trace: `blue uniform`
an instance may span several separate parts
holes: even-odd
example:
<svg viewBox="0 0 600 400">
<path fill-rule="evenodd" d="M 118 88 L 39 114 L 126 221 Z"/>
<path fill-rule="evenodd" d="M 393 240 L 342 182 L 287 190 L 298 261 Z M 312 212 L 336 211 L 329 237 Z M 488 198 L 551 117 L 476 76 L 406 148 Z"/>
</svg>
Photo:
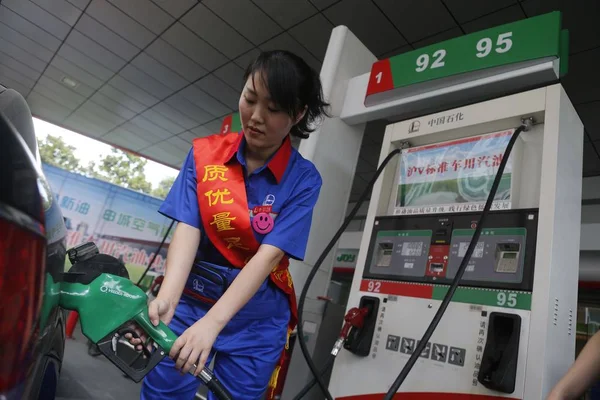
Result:
<svg viewBox="0 0 600 400">
<path fill-rule="evenodd" d="M 221 332 L 214 344 L 207 364 L 215 357 L 214 375 L 227 387 L 235 400 L 260 399 L 265 391 L 286 342 L 290 311 L 287 296 L 267 278 L 253 298 L 244 306 Z M 247 176 L 244 156 L 245 138 L 241 133 L 237 148 L 233 148 L 230 160 L 243 166 L 248 207 L 251 220 L 257 207 L 268 206 L 274 223 L 270 232 L 253 231 L 257 242 L 274 246 L 285 252 L 288 257 L 300 260 L 304 258 L 314 208 L 322 183 L 320 175 L 313 164 L 301 156 L 291 145 L 289 137 L 265 165 Z M 197 177 L 193 151 L 190 151 L 172 187 L 159 212 L 175 220 L 197 228 L 202 232 L 201 241 L 197 254 L 197 261 L 186 283 L 186 288 L 200 295 L 195 297 L 183 294 L 169 327 L 178 335 L 204 316 L 210 307 L 210 301 L 216 301 L 241 270 L 232 267 L 227 260 L 213 245 L 204 232 L 197 198 Z M 189 374 L 182 376 L 174 367 L 174 361 L 167 357 L 144 379 L 141 395 L 142 400 L 169 399 L 193 400 L 200 381 Z M 198 301 L 199 296 L 209 301 Z M 208 399 L 215 399 L 211 392 Z"/>
</svg>

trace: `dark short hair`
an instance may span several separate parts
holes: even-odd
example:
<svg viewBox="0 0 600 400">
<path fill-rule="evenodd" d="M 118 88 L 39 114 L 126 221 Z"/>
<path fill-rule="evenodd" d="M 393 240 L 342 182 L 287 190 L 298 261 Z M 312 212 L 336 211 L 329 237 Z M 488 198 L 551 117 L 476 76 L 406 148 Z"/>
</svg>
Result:
<svg viewBox="0 0 600 400">
<path fill-rule="evenodd" d="M 319 74 L 300 57 L 288 51 L 282 50 L 262 52 L 247 68 L 244 75 L 244 82 L 251 76 L 258 72 L 263 83 L 269 92 L 272 100 L 279 108 L 295 120 L 306 106 L 306 113 L 300 121 L 291 128 L 291 135 L 301 138 L 308 138 L 310 133 L 316 129 L 310 127 L 315 120 L 327 115 L 326 108 L 330 105 L 323 100 L 322 87 Z"/>
</svg>

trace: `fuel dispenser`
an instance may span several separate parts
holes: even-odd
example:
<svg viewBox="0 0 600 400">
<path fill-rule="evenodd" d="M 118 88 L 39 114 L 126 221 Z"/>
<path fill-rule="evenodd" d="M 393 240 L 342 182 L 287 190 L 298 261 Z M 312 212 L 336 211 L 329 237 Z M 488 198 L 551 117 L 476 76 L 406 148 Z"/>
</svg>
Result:
<svg viewBox="0 0 600 400">
<path fill-rule="evenodd" d="M 416 53 L 445 55 L 458 45 L 440 44 L 374 63 L 370 73 L 348 80 L 340 119 L 350 126 L 381 117 L 392 121 L 386 128 L 379 159 L 380 167 L 374 181 L 348 306 L 363 311 L 361 323 L 350 328 L 341 350 L 331 353 L 336 357 L 325 399 L 513 399 L 542 400 L 574 361 L 582 178 L 583 126 L 559 80 L 567 59 L 558 54 L 567 34 L 560 29 L 560 15 L 554 13 L 537 18 L 536 23 L 549 29 L 557 55 L 509 62 L 495 68 L 452 74 L 432 84 L 425 79 L 414 85 L 402 85 L 402 77 L 385 77 L 386 73 L 396 74 L 408 60 L 417 71 L 427 69 L 425 58 Z M 511 24 L 457 39 L 481 52 L 488 42 L 480 38 L 512 38 L 512 50 L 525 50 L 524 25 L 532 21 Z"/>
<path fill-rule="evenodd" d="M 369 310 L 362 328 L 351 331 L 335 363 L 329 388 L 335 399 L 379 399 L 390 389 L 398 374 L 412 358 L 411 371 L 404 373 L 398 399 L 469 398 L 542 399 L 573 361 L 578 269 L 582 147 L 581 125 L 561 85 L 547 87 L 390 125 L 386 129 L 381 159 L 394 149 L 402 149 L 398 157 L 390 164 L 374 187 L 348 306 Z M 503 184 L 487 210 L 478 202 L 444 204 L 439 201 L 446 190 L 476 197 L 477 187 L 487 194 L 504 154 L 507 141 L 524 118 L 534 122 L 520 133 L 506 162 L 510 167 L 497 180 Z M 413 129 L 419 122 L 442 119 L 444 114 L 465 116 L 459 127 L 420 125 L 418 132 Z M 436 316 L 462 264 L 463 273 L 445 310 Z M 421 346 L 422 338 L 437 316 L 437 326 L 429 330 L 430 338 Z M 473 175 L 468 174 L 477 164 L 486 166 Z M 447 168 L 452 180 L 443 178 L 439 171 Z M 478 241 L 469 246 L 478 227 Z M 436 178 L 427 179 L 428 168 Z M 411 177 L 425 176 L 420 183 Z M 457 187 L 438 189 L 436 185 Z"/>
</svg>

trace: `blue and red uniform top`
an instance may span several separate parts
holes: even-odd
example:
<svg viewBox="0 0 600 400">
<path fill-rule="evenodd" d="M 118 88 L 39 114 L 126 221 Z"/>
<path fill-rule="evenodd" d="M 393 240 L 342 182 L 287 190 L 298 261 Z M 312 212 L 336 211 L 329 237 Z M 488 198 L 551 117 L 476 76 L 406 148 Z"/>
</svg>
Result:
<svg viewBox="0 0 600 400">
<path fill-rule="evenodd" d="M 269 226 L 263 229 L 257 221 L 253 223 L 253 232 L 258 243 L 271 245 L 281 249 L 289 258 L 304 260 L 305 253 L 312 220 L 313 211 L 322 185 L 322 179 L 314 164 L 302 157 L 298 151 L 292 147 L 289 135 L 284 141 L 282 145 L 265 164 L 248 175 L 244 153 L 246 142 L 244 135 L 240 131 L 238 141 L 226 158 L 230 162 L 238 162 L 242 167 L 244 172 L 245 186 L 250 218 L 254 219 L 256 214 L 264 215 L 268 213 L 271 217 Z M 188 154 L 178 175 L 168 195 L 159 209 L 160 213 L 179 222 L 198 228 L 202 232 L 201 241 L 197 254 L 197 259 L 224 266 L 230 265 L 227 260 L 210 241 L 205 233 L 199 209 L 197 189 L 197 173 L 192 149 Z"/>
</svg>

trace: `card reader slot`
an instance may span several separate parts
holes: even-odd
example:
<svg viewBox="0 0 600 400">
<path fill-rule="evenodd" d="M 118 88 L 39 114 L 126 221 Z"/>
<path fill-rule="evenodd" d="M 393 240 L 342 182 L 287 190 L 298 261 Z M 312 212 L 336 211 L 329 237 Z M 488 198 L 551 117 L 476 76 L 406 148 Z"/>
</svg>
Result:
<svg viewBox="0 0 600 400">
<path fill-rule="evenodd" d="M 444 264 L 442 263 L 431 263 L 430 266 L 430 271 L 432 272 L 439 273 L 443 272 L 444 268 Z"/>
<path fill-rule="evenodd" d="M 379 242 L 377 249 L 377 253 L 376 266 L 381 267 L 390 267 L 392 259 L 394 244 L 389 242 Z"/>
</svg>

